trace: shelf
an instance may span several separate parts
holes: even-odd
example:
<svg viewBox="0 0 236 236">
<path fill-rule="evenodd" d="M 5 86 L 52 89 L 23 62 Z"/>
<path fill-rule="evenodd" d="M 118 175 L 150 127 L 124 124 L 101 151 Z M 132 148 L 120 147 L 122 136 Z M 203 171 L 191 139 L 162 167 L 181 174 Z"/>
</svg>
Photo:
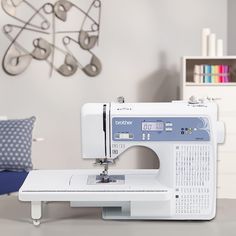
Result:
<svg viewBox="0 0 236 236">
<path fill-rule="evenodd" d="M 227 60 L 225 59 L 231 60 L 235 60 L 236 58 L 236 56 L 224 56 L 216 57 L 218 56 L 213 57 L 209 56 L 183 56 L 185 57 L 181 57 L 185 60 L 189 59 L 192 60 Z"/>
<path fill-rule="evenodd" d="M 236 86 L 236 82 L 222 83 L 198 83 L 190 82 L 186 82 L 186 86 Z"/>
<path fill-rule="evenodd" d="M 236 86 L 236 57 L 234 56 L 226 56 L 224 57 L 183 57 L 183 77 L 184 81 L 183 82 L 188 86 L 193 84 L 190 83 L 194 83 L 194 79 L 195 67 L 196 65 L 203 66 L 203 65 L 216 66 L 223 65 L 228 66 L 229 70 L 228 76 L 230 82 L 226 84 L 222 85 L 224 84 L 197 84 L 192 86 Z"/>
</svg>

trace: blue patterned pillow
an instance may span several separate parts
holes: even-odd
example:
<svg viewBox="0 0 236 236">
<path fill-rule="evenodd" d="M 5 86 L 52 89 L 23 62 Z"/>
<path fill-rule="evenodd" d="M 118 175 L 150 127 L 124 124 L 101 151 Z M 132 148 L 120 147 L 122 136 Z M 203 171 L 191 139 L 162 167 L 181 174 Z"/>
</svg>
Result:
<svg viewBox="0 0 236 236">
<path fill-rule="evenodd" d="M 16 171 L 24 170 L 28 171 L 32 169 L 31 153 L 32 139 L 32 134 L 34 123 L 36 119 L 35 117 L 33 117 L 26 119 L 4 120 L 0 120 L 0 169 L 1 171 L 5 170 Z"/>
</svg>

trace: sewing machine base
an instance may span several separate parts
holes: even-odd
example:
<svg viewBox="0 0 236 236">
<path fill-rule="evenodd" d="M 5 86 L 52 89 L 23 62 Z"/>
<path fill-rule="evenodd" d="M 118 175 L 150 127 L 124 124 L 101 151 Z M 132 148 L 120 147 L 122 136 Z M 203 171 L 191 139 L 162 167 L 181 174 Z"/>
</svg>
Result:
<svg viewBox="0 0 236 236">
<path fill-rule="evenodd" d="M 158 170 L 112 170 L 111 175 L 121 175 L 122 172 L 125 176 L 125 183 L 118 184 L 108 183 L 103 184 L 101 183 L 93 185 L 87 184 L 88 176 L 96 176 L 101 170 L 41 170 L 37 171 L 31 171 L 19 192 L 19 200 L 31 202 L 31 217 L 35 225 L 40 224 L 40 220 L 42 216 L 42 202 L 70 202 L 71 207 L 99 207 L 103 208 L 103 219 L 122 219 L 126 220 L 131 219 L 155 219 L 178 220 L 209 220 L 215 217 L 215 202 L 212 202 L 208 209 L 204 212 L 194 211 L 190 214 L 184 211 L 178 212 L 176 206 L 176 194 L 173 189 L 162 185 L 158 181 Z"/>
<path fill-rule="evenodd" d="M 170 215 L 170 211 L 168 214 L 165 213 L 166 211 L 161 212 L 161 209 L 164 209 L 165 207 L 169 207 L 169 203 L 163 204 L 156 202 L 147 202 L 149 203 L 141 202 L 105 202 L 101 203 L 95 202 L 90 202 L 88 205 L 88 202 L 71 202 L 71 207 L 102 207 L 102 218 L 105 220 L 199 220 L 203 221 L 207 220 L 212 220 L 215 216 L 215 214 L 210 215 L 206 216 L 193 216 L 189 217 L 183 216 L 175 217 Z M 31 201 L 31 215 L 32 221 L 35 226 L 39 226 L 41 222 L 42 214 L 43 202 L 39 201 Z"/>
</svg>

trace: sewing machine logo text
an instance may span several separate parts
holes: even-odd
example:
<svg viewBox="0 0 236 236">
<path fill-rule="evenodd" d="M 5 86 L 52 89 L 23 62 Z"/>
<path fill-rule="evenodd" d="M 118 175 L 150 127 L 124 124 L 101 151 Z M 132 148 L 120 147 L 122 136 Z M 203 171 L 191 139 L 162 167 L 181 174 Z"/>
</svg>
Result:
<svg viewBox="0 0 236 236">
<path fill-rule="evenodd" d="M 116 125 L 121 125 L 128 126 L 133 124 L 133 121 L 126 121 L 128 120 L 117 121 L 116 119 L 115 124 Z"/>
</svg>

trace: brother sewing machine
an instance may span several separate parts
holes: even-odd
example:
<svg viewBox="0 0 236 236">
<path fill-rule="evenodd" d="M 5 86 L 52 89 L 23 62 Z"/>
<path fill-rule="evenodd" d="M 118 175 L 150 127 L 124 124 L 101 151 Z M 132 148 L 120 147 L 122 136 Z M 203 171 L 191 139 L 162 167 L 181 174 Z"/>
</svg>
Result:
<svg viewBox="0 0 236 236">
<path fill-rule="evenodd" d="M 81 113 L 82 155 L 84 159 L 95 159 L 98 164 L 104 165 L 103 172 L 101 169 L 88 170 L 35 170 L 30 172 L 25 182 L 20 190 L 19 197 L 21 201 L 31 201 L 31 214 L 34 224 L 38 224 L 41 217 L 42 201 L 69 201 L 72 207 L 103 207 L 103 219 L 143 219 L 208 220 L 214 218 L 216 211 L 216 187 L 217 155 L 217 144 L 224 142 L 224 126 L 222 122 L 217 121 L 217 105 L 213 102 L 189 102 L 178 101 L 170 103 L 93 103 L 84 105 Z M 160 168 L 149 170 L 108 170 L 108 166 L 125 151 L 133 146 L 144 146 L 154 151 L 160 162 Z"/>
</svg>

